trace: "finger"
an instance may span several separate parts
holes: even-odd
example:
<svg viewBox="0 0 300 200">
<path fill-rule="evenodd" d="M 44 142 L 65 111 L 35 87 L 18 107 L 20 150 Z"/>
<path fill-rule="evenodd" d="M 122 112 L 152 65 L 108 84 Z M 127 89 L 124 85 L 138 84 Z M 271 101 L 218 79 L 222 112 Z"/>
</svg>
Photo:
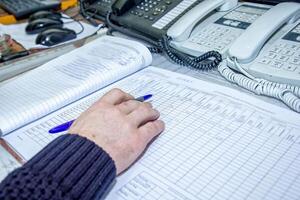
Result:
<svg viewBox="0 0 300 200">
<path fill-rule="evenodd" d="M 154 120 L 156 121 L 152 121 L 148 122 L 139 128 L 139 132 L 141 136 L 141 137 L 145 143 L 146 144 L 147 144 L 155 137 L 161 133 L 165 129 L 165 125 L 163 121 L 159 120 Z"/>
<path fill-rule="evenodd" d="M 122 102 L 134 99 L 134 97 L 129 94 L 122 91 L 123 90 L 117 89 L 116 88 L 109 91 L 109 92 L 105 94 L 101 97 L 100 101 L 104 101 L 110 104 L 115 105 L 122 103 Z"/>
<path fill-rule="evenodd" d="M 135 127 L 139 127 L 144 124 L 150 121 L 153 121 L 159 118 L 159 114 L 160 115 L 158 111 L 152 108 L 151 104 L 147 102 L 143 102 L 145 103 L 141 103 L 139 107 L 132 111 L 128 116 L 129 120 L 133 123 Z"/>
<path fill-rule="evenodd" d="M 129 101 L 125 101 L 119 104 L 118 107 L 121 111 L 123 113 L 128 114 L 132 112 L 132 111 L 136 109 L 140 106 L 141 102 L 134 100 L 127 100 Z"/>
</svg>

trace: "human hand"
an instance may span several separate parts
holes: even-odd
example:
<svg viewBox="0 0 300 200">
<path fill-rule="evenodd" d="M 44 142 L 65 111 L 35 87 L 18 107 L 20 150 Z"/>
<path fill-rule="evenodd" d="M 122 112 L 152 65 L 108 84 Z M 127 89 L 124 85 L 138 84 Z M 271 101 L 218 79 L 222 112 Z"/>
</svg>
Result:
<svg viewBox="0 0 300 200">
<path fill-rule="evenodd" d="M 144 150 L 149 142 L 156 136 L 164 130 L 164 123 L 160 120 L 158 120 L 159 116 L 159 112 L 157 110 L 153 109 L 151 104 L 147 102 L 141 102 L 134 100 L 134 97 L 118 89 L 113 89 L 107 93 L 77 118 L 69 130 L 69 133 L 77 134 L 87 138 L 94 142 L 106 151 L 111 156 L 115 163 L 118 174 L 122 172 L 132 164 Z"/>
</svg>

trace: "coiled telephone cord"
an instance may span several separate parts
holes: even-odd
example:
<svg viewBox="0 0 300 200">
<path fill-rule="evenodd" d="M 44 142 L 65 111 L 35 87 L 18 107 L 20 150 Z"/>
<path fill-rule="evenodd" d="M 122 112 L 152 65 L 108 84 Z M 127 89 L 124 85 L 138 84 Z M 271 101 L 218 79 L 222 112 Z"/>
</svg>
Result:
<svg viewBox="0 0 300 200">
<path fill-rule="evenodd" d="M 185 66 L 193 67 L 193 68 L 201 70 L 210 70 L 217 67 L 221 62 L 222 61 L 222 57 L 220 53 L 216 51 L 210 51 L 203 54 L 197 57 L 192 58 L 189 56 L 175 49 L 170 46 L 170 42 L 171 38 L 167 36 L 165 36 L 159 41 L 158 45 L 161 50 L 174 62 L 180 65 Z"/>
<path fill-rule="evenodd" d="M 272 97 L 281 101 L 293 110 L 300 113 L 300 87 L 295 86 L 286 84 L 277 83 L 269 81 L 263 79 L 259 79 L 252 76 L 248 73 L 244 74 L 237 73 L 230 69 L 226 64 L 226 62 L 224 62 L 218 66 L 218 70 L 223 77 L 229 81 L 238 85 L 241 87 L 253 92 L 258 95 L 262 95 Z M 235 58 L 236 67 L 241 68 L 237 62 Z M 243 73 L 246 71 L 242 72 Z"/>
</svg>

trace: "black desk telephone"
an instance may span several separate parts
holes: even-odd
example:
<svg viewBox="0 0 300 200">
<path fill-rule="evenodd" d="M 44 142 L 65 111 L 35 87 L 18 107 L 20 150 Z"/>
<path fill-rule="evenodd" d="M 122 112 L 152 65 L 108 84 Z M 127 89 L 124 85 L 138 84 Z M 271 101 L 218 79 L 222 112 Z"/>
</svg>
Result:
<svg viewBox="0 0 300 200">
<path fill-rule="evenodd" d="M 237 5 L 237 0 L 88 0 L 89 8 L 93 8 L 90 12 L 92 15 L 100 19 L 105 19 L 107 12 L 113 11 L 112 12 L 111 20 L 120 26 L 128 28 L 155 40 L 162 38 L 165 35 L 171 36 L 173 40 L 183 40 L 187 38 L 195 25 L 205 16 L 217 8 L 222 11 L 226 11 L 231 9 Z M 183 16 L 183 15 L 188 12 L 190 14 Z M 202 9 L 196 8 L 201 7 Z"/>
<path fill-rule="evenodd" d="M 218 52 L 212 51 L 195 58 L 191 58 L 185 54 L 180 52 L 169 46 L 170 40 L 175 41 L 187 40 L 193 29 L 202 19 L 213 11 L 217 9 L 221 11 L 228 11 L 237 5 L 237 0 L 89 0 L 84 2 L 86 3 L 85 10 L 93 17 L 104 20 L 105 19 L 108 26 L 126 34 L 128 34 L 147 41 L 155 45 L 159 44 L 158 46 L 174 61 L 179 64 L 191 66 L 200 69 L 210 69 L 217 66 L 221 62 L 222 58 Z M 207 62 L 199 63 L 205 59 Z M 214 58 L 209 60 L 206 60 L 209 58 Z"/>
</svg>

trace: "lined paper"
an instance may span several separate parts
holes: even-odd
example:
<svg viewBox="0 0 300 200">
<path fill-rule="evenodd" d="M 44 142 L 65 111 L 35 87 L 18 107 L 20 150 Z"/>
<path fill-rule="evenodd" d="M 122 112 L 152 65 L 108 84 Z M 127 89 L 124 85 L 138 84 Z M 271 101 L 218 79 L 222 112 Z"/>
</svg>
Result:
<svg viewBox="0 0 300 200">
<path fill-rule="evenodd" d="M 108 200 L 134 200 L 138 199 L 149 200 L 157 199 L 164 200 L 174 199 L 179 200 L 220 199 L 271 199 L 300 199 L 300 116 L 296 113 L 273 105 L 234 90 L 156 68 L 147 68 L 115 84 L 42 119 L 3 138 L 26 159 L 30 158 L 55 137 L 47 133 L 50 127 L 76 117 L 107 90 L 113 87 L 119 87 L 129 92 L 135 96 L 139 96 L 150 93 L 154 94 L 151 101 L 156 109 L 161 112 L 161 118 L 166 122 L 166 129 L 149 147 L 143 156 L 127 171 L 117 179 L 117 183 L 107 197 Z"/>
<path fill-rule="evenodd" d="M 67 54 L 57 58 L 42 66 L 10 82 L 0 87 L 0 132 L 6 134 L 23 125 L 31 122 L 51 112 L 92 92 L 116 81 L 150 64 L 152 60 L 151 54 L 146 47 L 136 42 L 114 37 L 105 36 Z"/>
</svg>

